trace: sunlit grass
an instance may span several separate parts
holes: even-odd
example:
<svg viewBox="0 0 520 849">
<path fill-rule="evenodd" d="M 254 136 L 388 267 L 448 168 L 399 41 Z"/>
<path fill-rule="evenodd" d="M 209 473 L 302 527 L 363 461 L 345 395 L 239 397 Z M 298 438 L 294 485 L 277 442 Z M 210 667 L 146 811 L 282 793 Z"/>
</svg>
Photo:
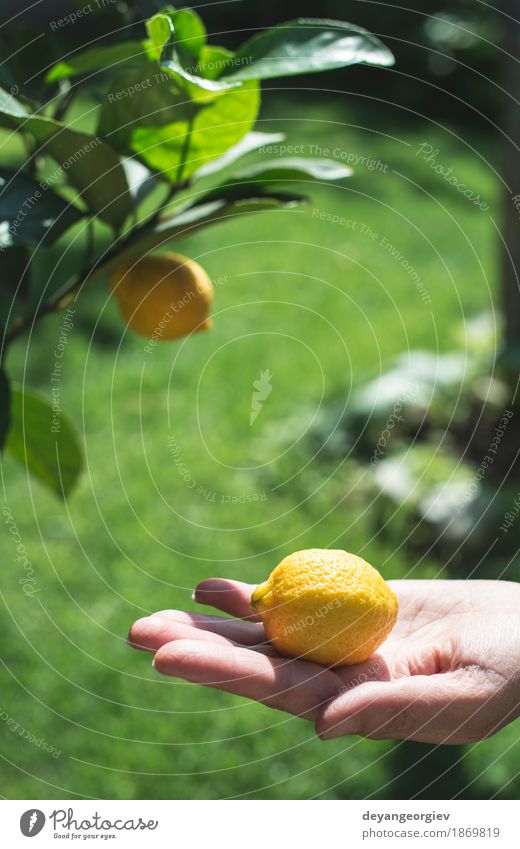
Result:
<svg viewBox="0 0 520 849">
<path fill-rule="evenodd" d="M 337 113 L 323 111 L 317 123 L 291 124 L 293 143 L 308 145 L 317 141 L 384 164 L 384 170 L 358 166 L 355 177 L 338 187 L 313 187 L 309 207 L 235 222 L 175 246 L 200 261 L 217 281 L 213 332 L 145 353 L 146 340 L 124 333 L 113 305 L 101 284 L 79 300 L 65 361 L 60 401 L 84 435 L 87 465 L 80 486 L 67 505 L 60 504 L 7 458 L 3 467 L 5 493 L 37 576 L 38 597 L 25 598 L 11 540 L 3 536 L 4 674 L 1 706 L 22 726 L 62 752 L 58 758 L 25 740 L 1 722 L 5 793 L 11 797 L 224 797 L 240 795 L 287 798 L 365 797 L 391 780 L 396 768 L 391 746 L 348 739 L 322 745 L 304 722 L 224 694 L 161 678 L 152 669 L 149 655 L 133 653 L 124 643 L 131 620 L 152 610 L 178 606 L 192 608 L 191 591 L 200 578 L 221 574 L 254 582 L 264 578 L 281 556 L 299 548 L 335 546 L 361 553 L 389 577 L 408 574 L 414 567 L 404 552 L 374 538 L 362 483 L 353 472 L 314 461 L 303 436 L 325 401 L 378 374 L 400 350 L 419 347 L 443 350 L 453 345 L 459 320 L 489 307 L 496 288 L 493 228 L 489 217 L 436 176 L 416 154 L 423 135 L 395 140 L 369 132 L 344 131 Z M 49 395 L 50 360 L 60 325 L 60 316 L 47 320 L 28 345 L 20 342 L 7 360 L 12 374 Z M 451 165 L 497 209 L 496 186 L 485 166 L 447 134 L 438 136 L 439 159 Z M 252 428 L 249 423 L 253 383 L 264 368 L 272 372 L 272 392 Z M 501 752 L 500 736 L 471 752 L 476 766 Z M 416 272 L 432 302 L 427 305 L 411 275 L 386 246 L 390 243 Z M 496 769 L 511 773 L 518 756 L 515 741 Z M 413 576 L 428 575 L 436 566 L 427 558 Z M 460 780 L 462 787 L 472 770 L 464 760 Z M 352 222 L 331 224 L 334 215 Z"/>
</svg>

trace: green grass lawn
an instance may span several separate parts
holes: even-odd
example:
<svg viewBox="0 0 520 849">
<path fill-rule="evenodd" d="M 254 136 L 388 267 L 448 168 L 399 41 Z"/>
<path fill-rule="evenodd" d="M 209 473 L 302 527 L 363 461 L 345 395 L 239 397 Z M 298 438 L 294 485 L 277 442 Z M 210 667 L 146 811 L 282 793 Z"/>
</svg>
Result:
<svg viewBox="0 0 520 849">
<path fill-rule="evenodd" d="M 0 707 L 22 727 L 61 752 L 57 758 L 15 732 L 5 718 L 0 724 L 3 771 L 2 794 L 11 798 L 187 798 L 356 798 L 414 793 L 429 774 L 428 762 L 448 774 L 433 796 L 448 788 L 468 796 L 515 795 L 515 783 L 500 789 L 514 775 L 520 751 L 514 728 L 469 750 L 398 746 L 350 738 L 323 744 L 305 722 L 234 697 L 156 675 L 148 655 L 131 651 L 124 641 L 133 619 L 164 607 L 196 608 L 190 596 L 198 580 L 218 574 L 258 583 L 287 552 L 308 547 L 341 547 L 362 554 L 388 577 L 436 575 L 442 565 L 428 558 L 417 568 L 402 551 L 373 537 L 363 481 L 346 468 L 332 468 L 312 456 L 304 437 L 323 404 L 376 375 L 404 348 L 451 349 L 460 321 L 492 306 L 496 287 L 495 231 L 490 217 L 498 212 L 498 183 L 489 166 L 448 132 L 424 136 L 422 130 L 396 138 L 371 131 L 344 129 L 340 112 L 323 107 L 313 120 L 279 122 L 276 109 L 261 129 L 288 129 L 293 144 L 318 145 L 358 157 L 355 176 L 339 187 L 313 187 L 309 207 L 232 222 L 175 246 L 200 261 L 217 281 L 213 330 L 177 344 L 163 344 L 146 354 L 146 341 L 124 331 L 102 285 L 79 300 L 64 362 L 60 404 L 71 414 L 84 438 L 86 466 L 80 486 L 64 506 L 7 458 L 2 469 L 5 496 L 34 567 L 40 592 L 36 598 L 24 597 L 12 540 L 2 534 L 3 668 Z M 50 396 L 50 359 L 60 328 L 60 317 L 48 319 L 30 341 L 19 342 L 7 361 L 12 375 Z M 439 149 L 437 159 L 491 205 L 482 211 L 434 172 L 417 150 L 424 141 Z M 272 393 L 253 426 L 249 423 L 253 383 L 266 368 L 272 373 Z"/>
</svg>

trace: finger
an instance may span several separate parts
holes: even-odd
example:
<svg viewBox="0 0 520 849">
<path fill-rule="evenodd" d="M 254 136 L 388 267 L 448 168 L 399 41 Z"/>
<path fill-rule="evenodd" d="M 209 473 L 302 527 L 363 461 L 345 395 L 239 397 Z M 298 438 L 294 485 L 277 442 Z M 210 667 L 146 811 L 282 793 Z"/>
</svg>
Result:
<svg viewBox="0 0 520 849">
<path fill-rule="evenodd" d="M 237 620 L 221 620 L 230 624 L 228 629 L 218 626 L 205 629 L 201 622 L 194 626 L 190 621 L 188 613 L 183 621 L 180 617 L 182 611 L 176 611 L 179 615 L 179 619 L 159 613 L 137 620 L 130 630 L 128 640 L 131 646 L 138 649 L 155 652 L 164 644 L 180 639 L 188 639 L 236 645 L 242 644 L 234 640 L 232 636 L 246 638 L 246 644 L 252 649 L 270 654 L 276 654 L 275 650 L 265 639 L 265 635 L 261 626 L 251 625 L 252 632 L 245 633 L 248 624 Z M 236 625 L 243 625 L 243 631 L 232 627 Z"/>
<path fill-rule="evenodd" d="M 241 619 L 230 619 L 218 616 L 174 610 L 157 611 L 153 616 L 162 617 L 172 622 L 176 621 L 198 629 L 213 632 L 243 645 L 252 646 L 267 642 L 264 629 L 261 623 L 246 622 Z"/>
<path fill-rule="evenodd" d="M 260 618 L 251 611 L 250 603 L 251 595 L 256 586 L 237 581 L 215 578 L 202 581 L 195 589 L 194 598 L 200 604 L 210 605 L 239 618 L 246 618 L 256 622 Z"/>
<path fill-rule="evenodd" d="M 156 652 L 163 645 L 178 639 L 192 639 L 204 642 L 220 642 L 231 644 L 229 640 L 222 636 L 207 631 L 197 630 L 186 624 L 167 620 L 158 616 L 153 616 L 140 619 L 133 624 L 129 634 L 128 641 L 132 647 L 140 650 Z"/>
<path fill-rule="evenodd" d="M 269 706 L 311 719 L 316 719 L 320 707 L 338 691 L 338 679 L 331 671 L 315 664 L 268 657 L 257 652 L 230 645 L 219 645 L 191 640 L 180 640 L 162 646 L 155 655 L 154 666 L 161 673 L 178 677 L 191 682 L 211 687 L 261 702 Z"/>
<path fill-rule="evenodd" d="M 485 719 L 478 714 L 485 700 L 482 687 L 454 672 L 440 675 L 405 677 L 386 682 L 367 682 L 332 700 L 322 711 L 316 723 L 317 732 L 321 738 L 326 740 L 348 734 L 355 734 L 374 739 L 412 739 L 419 742 L 460 744 L 480 739 L 480 725 Z"/>
</svg>

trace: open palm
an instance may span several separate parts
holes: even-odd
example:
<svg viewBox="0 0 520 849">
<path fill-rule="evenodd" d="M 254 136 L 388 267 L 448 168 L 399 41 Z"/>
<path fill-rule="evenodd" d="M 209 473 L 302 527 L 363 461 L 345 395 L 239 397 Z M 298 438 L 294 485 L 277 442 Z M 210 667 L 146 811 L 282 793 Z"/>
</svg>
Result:
<svg viewBox="0 0 520 849">
<path fill-rule="evenodd" d="M 460 743 L 483 739 L 520 715 L 520 584 L 492 581 L 401 581 L 389 582 L 399 598 L 399 616 L 396 626 L 377 654 L 362 664 L 331 669 L 304 660 L 281 657 L 266 640 L 262 624 L 251 614 L 249 602 L 253 586 L 220 578 L 203 581 L 195 590 L 195 601 L 210 605 L 236 618 L 169 610 L 161 611 L 134 623 L 129 634 L 132 646 L 155 652 L 154 665 L 159 672 L 243 696 L 313 721 L 322 740 L 345 734 L 359 734 L 376 739 L 411 739 L 427 742 Z"/>
</svg>

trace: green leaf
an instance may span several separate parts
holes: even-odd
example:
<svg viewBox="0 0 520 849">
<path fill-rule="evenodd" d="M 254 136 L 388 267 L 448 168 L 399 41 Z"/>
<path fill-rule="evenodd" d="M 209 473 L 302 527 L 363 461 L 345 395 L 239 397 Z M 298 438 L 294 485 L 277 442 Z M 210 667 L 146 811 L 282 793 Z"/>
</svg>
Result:
<svg viewBox="0 0 520 849">
<path fill-rule="evenodd" d="M 285 139 L 285 135 L 281 133 L 265 133 L 253 131 L 249 133 L 237 144 L 220 157 L 199 169 L 197 171 L 194 176 L 198 179 L 213 175 L 219 173 L 239 159 L 263 146 L 275 144 L 281 142 Z"/>
<path fill-rule="evenodd" d="M 199 55 L 196 69 L 198 74 L 209 80 L 216 80 L 223 74 L 224 70 L 233 66 L 235 59 L 235 54 L 226 48 L 220 46 L 210 45 L 206 45 Z"/>
<path fill-rule="evenodd" d="M 283 24 L 254 36 L 242 45 L 236 55 L 238 67 L 224 72 L 225 78 L 231 80 L 265 79 L 310 73 L 362 63 L 386 66 L 392 65 L 394 61 L 392 53 L 374 36 L 361 28 L 349 23 L 325 19 L 297 19 Z"/>
<path fill-rule="evenodd" d="M 45 79 L 49 83 L 76 76 L 103 71 L 109 71 L 120 70 L 119 65 L 131 63 L 135 64 L 141 62 L 146 54 L 142 41 L 129 41 L 117 44 L 98 47 L 83 51 L 54 65 L 48 72 Z"/>
<path fill-rule="evenodd" d="M 251 193 L 251 183 L 259 183 L 264 184 L 282 181 L 307 181 L 311 180 L 324 181 L 341 180 L 352 175 L 352 169 L 334 161 L 322 159 L 288 158 L 284 158 L 277 160 L 271 161 L 254 165 L 235 174 L 224 186 L 236 186 L 241 183 L 247 192 Z"/>
<path fill-rule="evenodd" d="M 159 59 L 164 48 L 172 39 L 173 31 L 173 24 L 169 16 L 160 12 L 146 21 L 146 27 L 153 51 L 154 56 Z"/>
<path fill-rule="evenodd" d="M 160 13 L 152 17 L 146 24 L 152 47 L 152 55 L 156 57 L 159 53 L 160 67 L 191 86 L 186 90 L 193 99 L 207 99 L 207 94 L 212 93 L 215 97 L 218 93 L 241 85 L 241 82 L 222 82 L 196 74 L 194 65 L 197 61 L 197 56 L 190 51 L 179 39 L 179 34 L 174 25 L 176 18 L 176 12 L 169 15 Z"/>
<path fill-rule="evenodd" d="M 24 106 L 13 96 L 2 88 L 0 88 L 0 114 L 17 118 L 22 118 L 26 116 L 27 112 Z"/>
<path fill-rule="evenodd" d="M 253 128 L 258 112 L 260 103 L 259 84 L 251 80 L 237 91 L 225 93 L 203 108 L 198 109 L 191 120 L 189 116 L 166 125 L 153 127 L 137 126 L 132 133 L 131 147 L 150 168 L 162 172 L 173 182 L 186 179 L 203 165 L 219 157 L 232 147 Z"/>
<path fill-rule="evenodd" d="M 7 169 L 0 169 L 0 251 L 16 245 L 25 245 L 52 244 L 66 230 L 80 219 L 83 213 L 59 196 L 50 188 L 45 189 L 38 183 L 21 172 Z"/>
<path fill-rule="evenodd" d="M 192 62 L 197 60 L 206 43 L 206 29 L 199 15 L 194 11 L 187 8 L 176 10 L 171 7 L 165 7 L 146 24 L 150 39 L 146 44 L 151 57 L 159 61 L 164 46 L 170 39 L 172 32 L 174 32 L 176 47 L 183 61 Z M 155 18 L 169 18 L 173 29 L 159 21 L 155 22 Z"/>
<path fill-rule="evenodd" d="M 38 126 L 35 130 L 35 134 L 43 143 L 43 150 L 51 155 L 66 172 L 67 180 L 79 193 L 81 198 L 91 213 L 97 216 L 116 230 L 120 228 L 132 210 L 132 201 L 125 174 L 118 155 L 104 140 L 85 133 L 76 132 L 60 125 L 49 128 Z"/>
<path fill-rule="evenodd" d="M 113 81 L 112 91 L 107 93 L 100 112 L 98 127 L 98 134 L 107 139 L 111 146 L 124 154 L 133 153 L 132 137 L 138 127 L 157 126 L 181 119 L 187 121 L 193 111 L 178 83 L 168 75 L 160 72 L 159 67 L 149 63 L 136 68 L 128 70 L 116 76 Z"/>
<path fill-rule="evenodd" d="M 241 85 L 241 82 L 229 82 L 218 80 L 214 81 L 194 74 L 184 67 L 178 59 L 161 59 L 160 67 L 164 69 L 183 80 L 191 86 L 188 90 L 193 99 L 207 99 L 207 93 L 217 95 L 221 92 L 228 91 Z M 197 90 L 202 89 L 203 94 L 197 97 Z"/>
<path fill-rule="evenodd" d="M 51 155 L 66 174 L 68 182 L 79 192 L 83 201 L 93 215 L 97 215 L 113 228 L 118 229 L 132 210 L 132 201 L 125 175 L 118 156 L 107 143 L 97 137 L 72 130 L 61 123 L 52 119 L 29 114 L 20 103 L 0 88 L 0 115 L 5 119 L 1 123 L 18 130 L 31 133 L 41 145 L 41 152 Z"/>
<path fill-rule="evenodd" d="M 214 91 L 218 91 L 217 86 L 223 88 L 237 87 L 241 85 L 240 81 L 225 80 L 222 78 L 225 70 L 236 66 L 236 54 L 224 47 L 212 45 L 206 45 L 200 52 L 195 69 L 198 76 L 203 78 L 206 82 L 213 81 L 216 87 Z"/>
<path fill-rule="evenodd" d="M 231 200 L 250 197 L 255 193 L 266 191 L 273 192 L 273 186 L 268 184 L 277 184 L 284 181 L 305 181 L 316 180 L 320 181 L 341 180 L 353 174 L 351 169 L 334 161 L 321 159 L 289 158 L 284 158 L 254 165 L 235 174 L 227 181 L 209 190 L 204 196 L 204 202 L 220 198 Z"/>
<path fill-rule="evenodd" d="M 11 400 L 11 427 L 5 448 L 14 456 L 37 478 L 61 498 L 66 498 L 78 480 L 83 463 L 81 447 L 74 427 L 67 417 L 59 409 L 59 400 L 52 406 L 40 396 L 20 388 L 13 388 Z"/>
<path fill-rule="evenodd" d="M 4 447 L 10 427 L 11 419 L 10 408 L 11 410 L 11 394 L 9 381 L 3 369 L 0 369 L 0 452 L 3 452 Z"/>
<path fill-rule="evenodd" d="M 126 177 L 130 192 L 134 201 L 134 205 L 138 205 L 155 189 L 159 181 L 159 177 L 156 173 L 152 172 L 136 159 L 128 157 L 122 160 L 122 164 Z"/>
<path fill-rule="evenodd" d="M 272 202 L 281 203 L 285 206 L 296 205 L 308 199 L 303 195 L 278 189 L 270 185 L 265 185 L 260 182 L 256 183 L 229 180 L 231 181 L 213 188 L 199 197 L 197 206 L 216 201 L 230 204 L 239 203 L 250 203 L 268 198 Z"/>
<path fill-rule="evenodd" d="M 173 24 L 178 49 L 184 52 L 189 52 L 193 57 L 198 58 L 206 43 L 206 29 L 199 15 L 194 10 L 187 8 L 169 11 L 164 10 L 171 20 Z"/>
<path fill-rule="evenodd" d="M 306 196 L 293 192 L 283 191 L 271 186 L 264 186 L 260 184 L 246 185 L 239 183 L 235 184 L 231 183 L 217 187 L 199 198 L 198 204 L 204 205 L 212 201 L 219 201 L 231 204 L 246 204 L 268 200 L 277 206 L 281 205 L 285 207 L 295 206 L 307 201 Z"/>
<path fill-rule="evenodd" d="M 105 277 L 123 264 L 134 260 L 159 247 L 163 247 L 169 242 L 175 239 L 186 238 L 201 229 L 246 214 L 294 207 L 306 199 L 301 196 L 284 193 L 278 193 L 259 190 L 255 197 L 234 199 L 229 197 L 217 199 L 210 202 L 198 204 L 185 209 L 173 216 L 162 219 L 149 228 L 141 231 L 137 237 L 131 236 L 111 258 L 99 266 L 91 277 Z"/>
</svg>

